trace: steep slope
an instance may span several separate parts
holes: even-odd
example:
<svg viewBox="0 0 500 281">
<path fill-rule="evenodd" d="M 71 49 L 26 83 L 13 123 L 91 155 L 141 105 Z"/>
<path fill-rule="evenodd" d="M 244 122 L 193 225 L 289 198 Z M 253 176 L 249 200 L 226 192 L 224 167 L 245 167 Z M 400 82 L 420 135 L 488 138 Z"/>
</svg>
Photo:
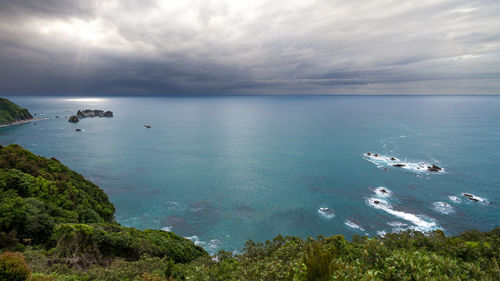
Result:
<svg viewBox="0 0 500 281">
<path fill-rule="evenodd" d="M 206 253 L 201 247 L 196 246 L 189 240 L 169 232 L 154 230 L 140 230 L 123 227 L 114 221 L 115 208 L 104 191 L 81 175 L 69 169 L 54 158 L 50 159 L 38 156 L 14 144 L 4 147 L 0 146 L 0 248 L 11 248 L 26 245 L 37 245 L 47 248 L 57 247 L 58 258 L 71 258 L 71 262 L 81 266 L 97 263 L 104 264 L 110 262 L 116 257 L 134 260 L 144 254 L 161 257 L 168 257 L 177 262 L 187 262 Z"/>
<path fill-rule="evenodd" d="M 26 108 L 25 110 L 14 103 L 4 98 L 0 98 L 0 125 L 3 125 L 18 121 L 26 120 L 28 119 L 32 119 L 33 117 Z"/>
</svg>

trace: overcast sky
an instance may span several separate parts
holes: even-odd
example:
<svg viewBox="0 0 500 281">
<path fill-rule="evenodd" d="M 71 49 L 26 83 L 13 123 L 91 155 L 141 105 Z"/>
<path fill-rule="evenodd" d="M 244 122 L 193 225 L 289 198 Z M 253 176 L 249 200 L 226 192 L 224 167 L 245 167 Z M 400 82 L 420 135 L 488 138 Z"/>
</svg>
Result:
<svg viewBox="0 0 500 281">
<path fill-rule="evenodd" d="M 101 1 L 80 0 L 0 0 L 0 95 L 32 94 L 97 95 L 273 94 L 500 94 L 500 0 L 471 1 L 457 0 L 372 0 L 264 1 L 260 0 L 244 1 L 105 0 Z"/>
</svg>

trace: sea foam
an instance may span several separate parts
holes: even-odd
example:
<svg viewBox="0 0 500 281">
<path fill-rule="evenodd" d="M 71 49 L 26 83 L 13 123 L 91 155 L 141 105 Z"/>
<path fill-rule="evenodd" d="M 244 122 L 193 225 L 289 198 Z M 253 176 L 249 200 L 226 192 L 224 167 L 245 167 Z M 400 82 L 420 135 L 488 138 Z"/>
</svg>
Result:
<svg viewBox="0 0 500 281">
<path fill-rule="evenodd" d="M 321 207 L 318 209 L 318 213 L 322 216 L 327 219 L 331 219 L 335 217 L 335 214 L 332 209 L 325 207 Z"/>
<path fill-rule="evenodd" d="M 348 219 L 345 219 L 347 220 L 343 223 L 346 225 L 351 228 L 356 229 L 358 229 L 362 231 L 364 231 L 366 230 L 357 224 Z"/>
<path fill-rule="evenodd" d="M 366 200 L 367 204 L 372 207 L 383 211 L 399 218 L 407 221 L 415 225 L 414 227 L 409 227 L 421 231 L 429 231 L 433 230 L 437 228 L 437 224 L 432 220 L 419 215 L 414 214 L 396 210 L 394 210 L 392 205 L 389 204 L 386 200 L 378 198 L 370 198 Z"/>
<path fill-rule="evenodd" d="M 204 249 L 210 253 L 215 253 L 221 245 L 222 243 L 220 240 L 216 239 L 211 239 L 211 240 L 207 242 L 206 241 L 202 241 L 197 237 L 199 236 L 190 236 L 184 238 L 191 240 L 195 245 L 203 247 Z"/>
<path fill-rule="evenodd" d="M 375 193 L 377 197 L 386 198 L 390 197 L 392 195 L 392 191 L 387 188 L 383 186 L 379 186 L 374 189 L 374 193 Z"/>
<path fill-rule="evenodd" d="M 462 193 L 462 197 L 463 196 L 471 201 L 483 203 L 490 204 L 492 204 L 486 199 L 473 194 L 469 193 Z"/>
<path fill-rule="evenodd" d="M 450 214 L 455 212 L 454 208 L 453 208 L 449 203 L 437 201 L 439 202 L 434 202 L 432 205 L 434 210 L 441 213 L 446 214 Z"/>
</svg>

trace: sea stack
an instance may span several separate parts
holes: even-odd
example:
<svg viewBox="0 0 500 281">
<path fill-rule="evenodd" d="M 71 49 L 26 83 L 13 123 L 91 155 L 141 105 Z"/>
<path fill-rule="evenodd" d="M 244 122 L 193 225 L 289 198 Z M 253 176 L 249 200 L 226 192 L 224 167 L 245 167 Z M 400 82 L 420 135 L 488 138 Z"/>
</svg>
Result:
<svg viewBox="0 0 500 281">
<path fill-rule="evenodd" d="M 78 116 L 75 115 L 71 116 L 68 120 L 68 122 L 77 123 L 79 120 Z"/>
</svg>

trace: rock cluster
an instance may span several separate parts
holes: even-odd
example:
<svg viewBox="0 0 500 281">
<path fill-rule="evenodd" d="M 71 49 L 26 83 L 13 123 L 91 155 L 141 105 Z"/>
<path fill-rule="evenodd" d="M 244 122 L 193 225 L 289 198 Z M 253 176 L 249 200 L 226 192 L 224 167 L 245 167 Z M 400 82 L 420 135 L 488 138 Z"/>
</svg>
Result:
<svg viewBox="0 0 500 281">
<path fill-rule="evenodd" d="M 87 109 L 85 110 L 78 110 L 77 114 L 70 117 L 68 121 L 71 122 L 75 123 L 79 121 L 79 119 L 89 117 L 113 117 L 113 113 L 112 111 L 94 110 Z"/>
<path fill-rule="evenodd" d="M 435 165 L 431 165 L 433 166 L 428 166 L 427 169 L 432 172 L 438 172 L 442 169 L 441 168 Z"/>
</svg>

